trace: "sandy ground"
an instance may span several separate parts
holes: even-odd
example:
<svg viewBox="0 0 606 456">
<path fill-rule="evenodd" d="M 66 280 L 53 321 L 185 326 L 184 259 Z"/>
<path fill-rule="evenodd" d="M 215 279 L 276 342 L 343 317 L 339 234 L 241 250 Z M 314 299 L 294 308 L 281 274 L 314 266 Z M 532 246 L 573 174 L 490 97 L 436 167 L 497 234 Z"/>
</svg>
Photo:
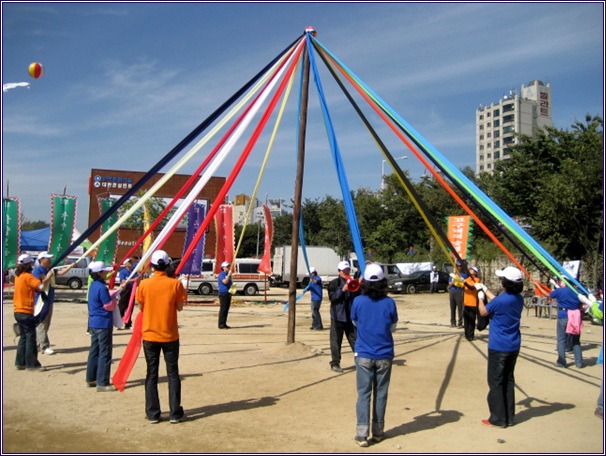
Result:
<svg viewBox="0 0 606 456">
<path fill-rule="evenodd" d="M 330 371 L 329 331 L 311 331 L 308 293 L 297 304 L 295 343 L 287 344 L 287 317 L 282 300 L 287 299 L 287 289 L 269 289 L 265 304 L 263 295 L 251 300 L 236 296 L 228 320 L 231 330 L 217 330 L 218 307 L 214 301 L 188 305 L 180 314 L 182 401 L 188 420 L 175 426 L 167 421 L 167 385 L 163 363 L 159 388 L 164 414 L 160 424 L 148 424 L 144 414 L 144 392 L 145 362 L 141 353 L 124 392 L 99 393 L 83 385 L 90 339 L 86 334 L 87 313 L 83 292 L 60 289 L 49 336 L 57 354 L 39 356 L 47 372 L 30 372 L 14 370 L 15 342 L 11 329 L 13 307 L 11 298 L 3 300 L 3 398 L 2 437 L 3 453 L 604 453 L 603 421 L 593 415 L 604 370 L 595 363 L 603 338 L 602 327 L 586 323 L 582 338 L 585 367 L 578 370 L 570 358 L 568 370 L 555 368 L 555 321 L 524 313 L 522 322 L 523 344 L 516 371 L 516 425 L 507 429 L 486 427 L 479 422 L 488 417 L 486 374 L 487 331 L 478 334 L 474 342 L 465 341 L 461 329 L 449 327 L 448 295 L 440 294 L 395 295 L 401 320 L 395 333 L 396 351 L 386 416 L 386 441 L 361 449 L 354 443 L 356 390 L 353 357 L 350 347 L 343 347 L 343 374 Z M 130 337 L 131 331 L 114 332 L 114 372 Z M 329 307 L 325 299 L 321 311 L 326 329 L 330 326 Z"/>
</svg>

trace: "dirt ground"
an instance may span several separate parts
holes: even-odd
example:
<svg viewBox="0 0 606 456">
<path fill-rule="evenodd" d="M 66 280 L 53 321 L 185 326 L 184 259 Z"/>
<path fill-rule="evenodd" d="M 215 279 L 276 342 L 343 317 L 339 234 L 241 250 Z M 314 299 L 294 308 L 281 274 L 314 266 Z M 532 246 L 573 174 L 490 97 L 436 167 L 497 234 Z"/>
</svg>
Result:
<svg viewBox="0 0 606 456">
<path fill-rule="evenodd" d="M 288 290 L 273 288 L 252 299 L 236 296 L 227 321 L 232 330 L 217 330 L 217 301 L 191 303 L 180 313 L 182 402 L 188 420 L 175 426 L 168 423 L 166 370 L 161 363 L 160 397 L 164 409 L 161 423 L 150 425 L 144 415 L 144 391 L 145 363 L 142 352 L 123 392 L 99 393 L 85 386 L 85 372 L 90 340 L 86 333 L 87 309 L 82 291 L 59 289 L 49 336 L 56 355 L 39 355 L 46 372 L 15 371 L 15 340 L 11 331 L 13 306 L 11 296 L 3 300 L 3 396 L 2 437 L 3 453 L 480 453 L 604 453 L 604 422 L 593 415 L 604 370 L 595 363 L 603 338 L 603 328 L 587 322 L 581 338 L 585 367 L 577 370 L 571 358 L 567 369 L 554 368 L 556 320 L 524 313 L 522 321 L 523 343 L 516 370 L 516 426 L 504 429 L 487 427 L 479 422 L 488 417 L 486 374 L 487 332 L 477 333 L 475 342 L 466 342 L 461 329 L 449 327 L 448 294 L 395 295 L 400 319 L 395 335 L 396 351 L 386 415 L 386 440 L 363 449 L 354 444 L 356 387 L 353 355 L 348 345 L 343 347 L 342 374 L 329 369 L 329 306 L 325 298 L 321 310 L 325 331 L 312 331 L 309 293 L 297 303 L 295 343 L 287 344 L 287 313 L 283 310 Z M 114 331 L 114 373 L 132 331 Z"/>
</svg>

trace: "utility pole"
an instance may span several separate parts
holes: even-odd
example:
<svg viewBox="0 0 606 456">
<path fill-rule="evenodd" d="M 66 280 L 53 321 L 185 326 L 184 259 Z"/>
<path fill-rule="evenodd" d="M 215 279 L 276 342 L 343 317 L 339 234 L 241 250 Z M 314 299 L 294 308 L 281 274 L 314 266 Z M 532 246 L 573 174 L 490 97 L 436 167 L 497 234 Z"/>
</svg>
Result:
<svg viewBox="0 0 606 456">
<path fill-rule="evenodd" d="M 292 344 L 295 340 L 296 295 L 298 254 L 300 216 L 301 212 L 301 206 L 302 188 L 304 169 L 305 148 L 309 79 L 310 65 L 308 51 L 309 41 L 307 41 L 304 51 L 303 75 L 299 123 L 298 154 L 293 213 L 293 220 L 289 291 L 288 325 L 287 340 L 287 344 Z"/>
</svg>

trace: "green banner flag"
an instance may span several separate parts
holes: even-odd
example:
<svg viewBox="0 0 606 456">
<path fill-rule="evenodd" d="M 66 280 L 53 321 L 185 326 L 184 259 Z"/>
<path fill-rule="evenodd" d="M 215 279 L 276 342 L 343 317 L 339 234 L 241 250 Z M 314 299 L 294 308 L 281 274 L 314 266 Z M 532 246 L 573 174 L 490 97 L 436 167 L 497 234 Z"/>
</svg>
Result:
<svg viewBox="0 0 606 456">
<path fill-rule="evenodd" d="M 49 253 L 56 256 L 62 253 L 70 246 L 73 235 L 73 231 L 75 226 L 77 199 L 75 196 L 71 196 L 52 194 L 51 195 L 52 220 Z"/>
<path fill-rule="evenodd" d="M 103 261 L 107 266 L 111 265 L 114 261 L 117 250 L 117 230 L 116 230 L 100 243 L 95 261 Z M 114 212 L 101 226 L 101 234 L 107 231 L 117 222 L 118 216 L 118 212 Z M 109 210 L 115 202 L 115 200 L 108 198 L 100 198 L 99 201 L 100 209 L 102 214 Z"/>
<path fill-rule="evenodd" d="M 3 198 L 3 269 L 7 269 L 16 267 L 19 252 L 20 232 L 20 226 L 19 222 L 20 216 L 20 207 L 19 198 L 9 198 Z"/>
</svg>

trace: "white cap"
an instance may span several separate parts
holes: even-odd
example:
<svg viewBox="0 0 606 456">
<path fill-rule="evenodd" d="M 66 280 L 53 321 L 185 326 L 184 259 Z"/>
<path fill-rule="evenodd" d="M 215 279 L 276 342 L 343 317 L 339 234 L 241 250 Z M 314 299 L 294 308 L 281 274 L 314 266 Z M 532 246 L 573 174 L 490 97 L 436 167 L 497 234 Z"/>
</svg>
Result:
<svg viewBox="0 0 606 456">
<path fill-rule="evenodd" d="M 316 269 L 315 267 L 310 267 L 309 271 L 310 273 L 310 274 L 318 271 Z"/>
<path fill-rule="evenodd" d="M 104 262 L 102 261 L 95 261 L 90 263 L 88 267 L 92 273 L 98 273 L 104 271 L 110 271 L 113 269 L 110 267 L 106 267 Z"/>
<path fill-rule="evenodd" d="M 51 258 L 55 255 L 50 254 L 46 251 L 42 251 L 44 252 L 39 253 L 37 258 L 40 260 L 44 258 Z"/>
<path fill-rule="evenodd" d="M 26 254 L 23 254 L 19 256 L 18 260 L 18 264 L 28 264 L 33 262 L 34 261 L 30 255 Z"/>
<path fill-rule="evenodd" d="M 230 263 L 226 261 L 224 261 L 221 265 L 222 268 L 229 267 L 230 265 Z"/>
<path fill-rule="evenodd" d="M 364 279 L 371 282 L 375 282 L 384 279 L 384 275 L 383 268 L 378 264 L 374 263 L 369 265 L 365 268 L 364 275 Z"/>
<path fill-rule="evenodd" d="M 509 266 L 511 267 L 507 267 L 504 269 L 495 271 L 495 274 L 500 277 L 503 277 L 511 281 L 521 281 L 522 279 L 522 274 L 520 270 L 514 267 Z"/>
<path fill-rule="evenodd" d="M 338 270 L 341 271 L 346 269 L 350 269 L 350 265 L 348 261 L 341 261 L 338 265 Z"/>
<path fill-rule="evenodd" d="M 130 262 L 132 262 L 134 261 L 130 258 L 128 258 L 124 260 L 122 264 L 123 265 L 125 265 Z"/>
<path fill-rule="evenodd" d="M 477 273 L 479 273 L 479 271 L 477 267 L 475 266 L 473 266 L 468 269 L 473 270 Z"/>
<path fill-rule="evenodd" d="M 156 250 L 152 255 L 151 260 L 151 264 L 154 265 L 158 265 L 160 260 L 161 260 L 167 265 L 171 262 L 170 258 L 166 252 L 162 250 Z"/>
</svg>

